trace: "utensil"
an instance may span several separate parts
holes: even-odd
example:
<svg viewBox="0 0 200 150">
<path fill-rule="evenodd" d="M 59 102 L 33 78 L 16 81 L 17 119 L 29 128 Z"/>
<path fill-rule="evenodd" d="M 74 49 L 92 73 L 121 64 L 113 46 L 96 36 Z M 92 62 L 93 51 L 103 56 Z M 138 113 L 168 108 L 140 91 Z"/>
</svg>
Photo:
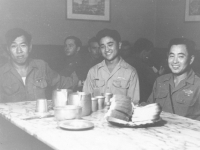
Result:
<svg viewBox="0 0 200 150">
<path fill-rule="evenodd" d="M 48 110 L 47 104 L 47 100 L 45 99 L 38 99 L 36 102 L 36 112 L 39 113 L 46 113 Z"/>
<path fill-rule="evenodd" d="M 36 119 L 49 118 L 54 117 L 54 115 L 49 115 L 45 116 L 35 116 L 27 118 L 22 119 L 24 120 L 31 120 Z"/>
<path fill-rule="evenodd" d="M 82 108 L 82 116 L 87 116 L 91 114 L 92 110 L 91 98 L 91 94 L 83 92 L 77 92 L 70 94 L 68 102 L 68 105 L 72 105 L 81 106 Z"/>
<path fill-rule="evenodd" d="M 92 122 L 84 120 L 66 120 L 68 121 L 63 121 L 59 123 L 59 127 L 62 129 L 71 130 L 77 131 L 78 130 L 83 130 L 90 129 L 94 128 L 94 124 Z"/>
<path fill-rule="evenodd" d="M 81 109 L 83 109 L 79 106 L 73 105 L 68 105 L 64 106 L 60 106 L 54 107 L 54 115 L 56 119 L 56 120 L 60 121 L 68 119 L 76 119 L 74 118 L 79 119 L 81 116 Z"/>
</svg>

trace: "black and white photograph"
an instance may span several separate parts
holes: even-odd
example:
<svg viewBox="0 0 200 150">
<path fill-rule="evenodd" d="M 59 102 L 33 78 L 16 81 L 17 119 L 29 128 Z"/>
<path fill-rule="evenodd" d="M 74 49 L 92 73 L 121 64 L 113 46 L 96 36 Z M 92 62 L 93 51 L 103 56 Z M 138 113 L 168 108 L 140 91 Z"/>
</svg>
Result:
<svg viewBox="0 0 200 150">
<path fill-rule="evenodd" d="M 200 150 L 200 13 L 200 0 L 0 0 L 0 150 Z"/>
</svg>

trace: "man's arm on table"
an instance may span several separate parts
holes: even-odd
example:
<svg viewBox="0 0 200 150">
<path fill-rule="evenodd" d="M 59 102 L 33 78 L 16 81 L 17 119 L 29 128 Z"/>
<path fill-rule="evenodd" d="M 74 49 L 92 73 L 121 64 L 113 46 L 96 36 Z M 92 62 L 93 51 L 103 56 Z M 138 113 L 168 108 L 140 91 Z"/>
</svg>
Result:
<svg viewBox="0 0 200 150">
<path fill-rule="evenodd" d="M 73 87 L 75 83 L 74 83 L 72 78 L 71 77 L 67 77 L 61 76 L 56 72 L 51 69 L 46 62 L 45 67 L 46 71 L 47 81 L 50 86 L 57 86 L 55 87 L 60 89 L 64 88 L 66 89 L 70 88 L 74 88 Z"/>
</svg>

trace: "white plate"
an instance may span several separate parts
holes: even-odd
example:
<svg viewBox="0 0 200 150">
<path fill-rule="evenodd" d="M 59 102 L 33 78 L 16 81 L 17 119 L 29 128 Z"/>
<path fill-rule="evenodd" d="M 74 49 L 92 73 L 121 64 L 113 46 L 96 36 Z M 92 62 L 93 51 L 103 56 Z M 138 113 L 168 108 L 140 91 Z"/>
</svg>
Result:
<svg viewBox="0 0 200 150">
<path fill-rule="evenodd" d="M 59 127 L 63 129 L 72 130 L 83 130 L 90 129 L 94 127 L 94 124 L 91 122 L 84 120 L 65 120 L 67 121 L 63 121 L 59 123 Z"/>
</svg>

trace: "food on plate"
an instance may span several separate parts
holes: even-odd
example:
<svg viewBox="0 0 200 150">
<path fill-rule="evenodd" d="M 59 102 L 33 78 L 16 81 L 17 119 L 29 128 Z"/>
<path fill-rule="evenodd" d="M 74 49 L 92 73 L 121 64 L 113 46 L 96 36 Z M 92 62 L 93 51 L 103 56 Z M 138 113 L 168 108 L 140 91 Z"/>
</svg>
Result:
<svg viewBox="0 0 200 150">
<path fill-rule="evenodd" d="M 116 96 L 112 96 L 114 97 L 112 98 L 110 107 L 106 115 L 107 116 L 113 117 L 119 119 L 127 121 L 129 121 L 132 115 L 132 106 L 131 99 L 128 97 L 121 95 L 114 95 Z"/>
<path fill-rule="evenodd" d="M 157 103 L 152 103 L 154 104 L 149 104 L 145 106 L 139 107 L 135 107 L 133 110 L 133 114 L 131 120 L 133 122 L 143 121 L 152 120 L 156 120 L 160 118 L 160 114 L 162 110 L 161 106 Z"/>
</svg>

